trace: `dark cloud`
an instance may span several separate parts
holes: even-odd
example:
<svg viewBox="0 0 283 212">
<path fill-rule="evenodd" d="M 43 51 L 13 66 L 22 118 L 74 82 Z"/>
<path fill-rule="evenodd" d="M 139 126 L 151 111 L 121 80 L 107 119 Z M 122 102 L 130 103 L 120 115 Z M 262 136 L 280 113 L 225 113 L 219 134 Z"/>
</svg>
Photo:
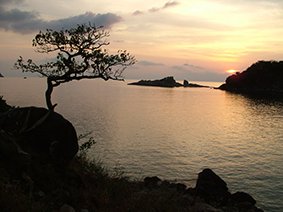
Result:
<svg viewBox="0 0 283 212">
<path fill-rule="evenodd" d="M 25 1 L 23 0 L 0 0 L 0 7 L 1 7 L 5 5 L 17 4 L 22 3 Z"/>
<path fill-rule="evenodd" d="M 138 65 L 147 66 L 162 66 L 165 64 L 153 62 L 151 61 L 141 60 L 143 61 L 139 61 L 138 64 Z"/>
<path fill-rule="evenodd" d="M 121 21 L 123 19 L 117 15 L 112 13 L 100 14 L 96 14 L 91 12 L 87 12 L 83 14 L 66 18 L 49 21 L 42 19 L 37 12 L 29 11 L 24 11 L 17 9 L 12 9 L 8 10 L 4 8 L 12 3 L 19 3 L 24 1 L 18 0 L 9 1 L 7 0 L 0 0 L 0 29 L 12 31 L 19 33 L 30 33 L 35 31 L 44 30 L 48 28 L 57 30 L 62 29 L 67 29 L 75 26 L 78 24 L 86 24 L 91 23 L 97 26 L 103 26 L 107 28 L 116 23 Z"/>
<path fill-rule="evenodd" d="M 93 23 L 97 26 L 103 26 L 107 28 L 116 23 L 121 21 L 122 19 L 121 17 L 115 14 L 111 13 L 101 14 L 96 14 L 91 12 L 87 12 L 84 14 L 80 15 L 58 20 L 51 21 L 46 23 L 47 27 L 46 28 L 56 29 L 69 28 L 73 27 L 74 25 L 81 24 Z"/>
<path fill-rule="evenodd" d="M 15 32 L 26 33 L 33 31 L 38 27 L 42 25 L 44 21 L 38 18 L 38 14 L 34 13 L 36 12 L 31 12 L 21 11 L 17 9 L 13 9 L 8 11 L 6 11 L 2 8 L 0 8 L 0 28 L 3 29 L 13 31 Z"/>
</svg>

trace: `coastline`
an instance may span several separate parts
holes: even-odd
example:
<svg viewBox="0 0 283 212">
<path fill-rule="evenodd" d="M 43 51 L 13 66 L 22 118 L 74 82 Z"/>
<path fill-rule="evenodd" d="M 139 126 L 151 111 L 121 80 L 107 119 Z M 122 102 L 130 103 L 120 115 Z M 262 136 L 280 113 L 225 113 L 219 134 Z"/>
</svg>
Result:
<svg viewBox="0 0 283 212">
<path fill-rule="evenodd" d="M 58 168 L 49 162 L 45 163 L 41 163 L 33 160 L 28 169 L 22 172 L 18 172 L 18 162 L 11 167 L 5 160 L 1 160 L 0 167 L 1 171 L 0 184 L 0 208 L 15 211 L 24 210 L 39 210 L 41 209 L 62 211 L 66 209 L 70 211 L 75 210 L 94 211 L 147 211 L 152 209 L 166 211 L 179 211 L 181 210 L 190 211 L 262 211 L 255 206 L 256 202 L 251 196 L 243 192 L 230 193 L 226 183 L 219 176 L 209 169 L 205 169 L 198 175 L 198 179 L 195 187 L 189 188 L 185 184 L 177 183 L 173 183 L 166 180 L 162 180 L 156 176 L 145 177 L 143 181 L 134 181 L 125 177 L 120 173 L 110 175 L 108 169 L 93 161 L 86 160 L 86 155 L 88 147 L 77 154 L 70 165 L 64 168 Z M 7 105 L 2 100 L 0 105 Z"/>
</svg>

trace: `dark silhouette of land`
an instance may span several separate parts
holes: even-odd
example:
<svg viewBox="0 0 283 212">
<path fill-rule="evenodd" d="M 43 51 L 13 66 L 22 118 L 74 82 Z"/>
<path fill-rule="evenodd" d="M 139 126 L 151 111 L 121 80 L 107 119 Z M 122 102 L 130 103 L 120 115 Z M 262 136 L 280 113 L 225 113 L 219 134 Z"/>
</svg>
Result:
<svg viewBox="0 0 283 212">
<path fill-rule="evenodd" d="M 165 87 L 169 88 L 178 87 L 209 87 L 207 86 L 206 86 L 195 84 L 190 83 L 186 80 L 184 80 L 183 84 L 176 82 L 173 76 L 169 76 L 162 79 L 154 80 L 141 80 L 137 82 L 129 83 L 128 85 L 148 86 Z"/>
<path fill-rule="evenodd" d="M 283 98 L 283 61 L 258 61 L 252 65 L 244 71 L 240 73 L 239 72 L 228 77 L 225 83 L 220 86 L 219 89 L 231 92 L 266 97 L 278 97 Z"/>
<path fill-rule="evenodd" d="M 5 77 L 1 74 L 0 72 L 0 77 Z"/>
</svg>

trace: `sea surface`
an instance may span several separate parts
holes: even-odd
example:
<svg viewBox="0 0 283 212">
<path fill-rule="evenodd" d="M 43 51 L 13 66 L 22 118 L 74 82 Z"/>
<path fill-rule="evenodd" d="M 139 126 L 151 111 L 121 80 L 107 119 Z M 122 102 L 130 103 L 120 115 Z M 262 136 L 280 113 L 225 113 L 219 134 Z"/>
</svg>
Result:
<svg viewBox="0 0 283 212">
<path fill-rule="evenodd" d="M 189 186 L 194 186 L 197 175 L 201 170 L 208 167 L 212 169 L 227 182 L 231 192 L 244 191 L 251 194 L 257 201 L 257 206 L 267 211 L 283 211 L 283 102 L 275 101 L 254 99 L 209 88 L 167 88 L 130 86 L 125 82 L 94 80 L 84 80 L 64 84 L 55 88 L 52 101 L 57 104 L 56 111 L 62 114 L 73 123 L 79 134 L 91 133 L 96 142 L 89 153 L 89 157 L 100 161 L 112 171 L 122 172 L 133 179 L 141 179 L 146 176 L 152 176 L 156 175 L 164 179 L 186 183 Z M 0 96 L 4 96 L 9 104 L 19 106 L 45 106 L 44 93 L 46 86 L 46 81 L 42 78 L 2 78 L 0 82 Z M 221 83 L 201 82 L 206 85 L 217 86 Z"/>
</svg>

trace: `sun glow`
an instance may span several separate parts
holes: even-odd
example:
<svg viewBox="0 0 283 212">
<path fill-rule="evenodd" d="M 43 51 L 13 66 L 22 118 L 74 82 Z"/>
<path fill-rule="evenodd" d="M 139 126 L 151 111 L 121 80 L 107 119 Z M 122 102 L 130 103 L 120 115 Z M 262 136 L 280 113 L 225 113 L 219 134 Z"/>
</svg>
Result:
<svg viewBox="0 0 283 212">
<path fill-rule="evenodd" d="M 237 72 L 238 72 L 238 70 L 230 69 L 225 72 L 232 74 L 233 74 Z"/>
</svg>

